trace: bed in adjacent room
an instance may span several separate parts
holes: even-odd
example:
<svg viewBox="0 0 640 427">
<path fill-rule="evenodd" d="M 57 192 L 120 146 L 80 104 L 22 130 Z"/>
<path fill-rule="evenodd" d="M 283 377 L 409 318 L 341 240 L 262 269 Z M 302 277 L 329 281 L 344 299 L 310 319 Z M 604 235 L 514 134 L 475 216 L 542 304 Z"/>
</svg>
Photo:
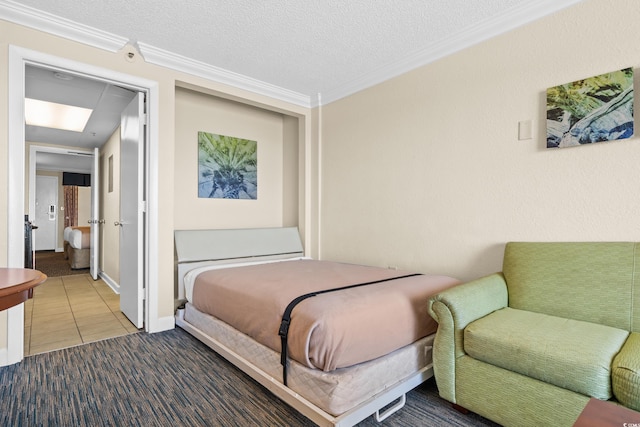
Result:
<svg viewBox="0 0 640 427">
<path fill-rule="evenodd" d="M 388 269 L 305 258 L 297 228 L 272 228 L 235 230 L 182 230 L 175 233 L 178 262 L 179 298 L 187 301 L 177 312 L 176 323 L 253 377 L 269 390 L 319 425 L 352 425 L 373 414 L 380 422 L 403 406 L 406 393 L 432 376 L 431 351 L 436 325 L 427 312 L 428 297 L 460 282 L 448 276 L 418 274 Z"/>
<path fill-rule="evenodd" d="M 71 268 L 74 269 L 80 269 L 89 268 L 90 264 L 91 232 L 89 226 L 77 226 L 73 227 L 66 227 L 63 232 L 64 244 L 63 250 L 65 258 L 67 258 Z"/>
</svg>

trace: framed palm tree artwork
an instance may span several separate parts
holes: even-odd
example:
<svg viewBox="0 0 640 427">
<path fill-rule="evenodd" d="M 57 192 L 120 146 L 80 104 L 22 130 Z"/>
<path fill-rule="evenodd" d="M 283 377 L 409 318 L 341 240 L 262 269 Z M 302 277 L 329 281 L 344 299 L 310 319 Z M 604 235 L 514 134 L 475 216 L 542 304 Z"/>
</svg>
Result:
<svg viewBox="0 0 640 427">
<path fill-rule="evenodd" d="M 626 68 L 620 70 L 573 82 L 553 87 L 547 90 L 547 148 L 559 148 L 629 138 L 634 134 L 633 106 L 634 100 L 633 68 Z"/>
<path fill-rule="evenodd" d="M 257 199 L 257 141 L 199 131 L 198 136 L 198 198 Z"/>
</svg>

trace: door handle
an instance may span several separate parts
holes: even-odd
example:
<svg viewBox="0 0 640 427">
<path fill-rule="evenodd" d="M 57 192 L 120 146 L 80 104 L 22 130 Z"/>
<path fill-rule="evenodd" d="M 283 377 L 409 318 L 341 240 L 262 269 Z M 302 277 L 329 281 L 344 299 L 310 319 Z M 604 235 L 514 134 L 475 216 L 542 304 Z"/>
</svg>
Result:
<svg viewBox="0 0 640 427">
<path fill-rule="evenodd" d="M 118 226 L 122 227 L 124 224 L 124 222 L 120 221 L 115 221 L 114 224 L 114 226 Z"/>
</svg>

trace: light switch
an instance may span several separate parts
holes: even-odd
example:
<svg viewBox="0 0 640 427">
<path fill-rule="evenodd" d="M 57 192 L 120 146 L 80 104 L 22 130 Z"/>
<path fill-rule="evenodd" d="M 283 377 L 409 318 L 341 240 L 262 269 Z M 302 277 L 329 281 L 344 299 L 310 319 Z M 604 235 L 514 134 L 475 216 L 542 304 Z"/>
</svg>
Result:
<svg viewBox="0 0 640 427">
<path fill-rule="evenodd" d="M 518 139 L 521 140 L 527 140 L 532 139 L 532 124 L 531 120 L 527 120 L 525 121 L 520 121 L 518 124 Z"/>
</svg>

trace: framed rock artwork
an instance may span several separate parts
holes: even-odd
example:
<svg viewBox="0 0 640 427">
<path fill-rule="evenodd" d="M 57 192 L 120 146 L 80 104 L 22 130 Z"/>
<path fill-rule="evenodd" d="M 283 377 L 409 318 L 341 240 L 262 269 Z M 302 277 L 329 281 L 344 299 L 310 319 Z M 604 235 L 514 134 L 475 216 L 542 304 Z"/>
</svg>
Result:
<svg viewBox="0 0 640 427">
<path fill-rule="evenodd" d="M 633 109 L 634 99 L 633 68 L 627 68 L 620 70 L 549 88 L 547 92 L 547 148 L 560 148 L 630 138 L 634 133 L 634 118 Z"/>
<path fill-rule="evenodd" d="M 257 142 L 250 140 L 234 137 L 209 133 L 200 131 L 198 135 L 198 198 L 246 199 L 257 199 Z"/>
</svg>

